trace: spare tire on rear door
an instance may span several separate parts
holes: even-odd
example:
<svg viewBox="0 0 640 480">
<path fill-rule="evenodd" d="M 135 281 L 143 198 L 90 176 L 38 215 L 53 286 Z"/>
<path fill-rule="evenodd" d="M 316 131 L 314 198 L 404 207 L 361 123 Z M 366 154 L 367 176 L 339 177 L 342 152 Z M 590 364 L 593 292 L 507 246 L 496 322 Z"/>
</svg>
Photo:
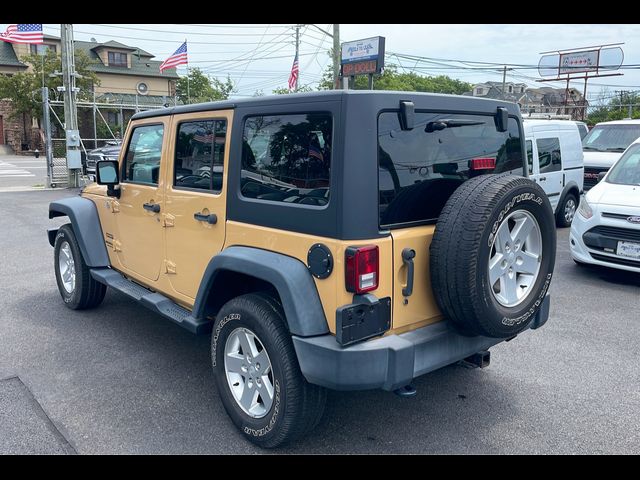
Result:
<svg viewBox="0 0 640 480">
<path fill-rule="evenodd" d="M 541 305 L 550 284 L 555 260 L 556 238 L 554 215 L 547 197 L 540 186 L 528 179 L 511 175 L 481 175 L 462 184 L 449 199 L 439 217 L 430 249 L 430 266 L 432 286 L 437 303 L 443 312 L 463 334 L 505 338 L 511 337 L 527 328 Z"/>
</svg>

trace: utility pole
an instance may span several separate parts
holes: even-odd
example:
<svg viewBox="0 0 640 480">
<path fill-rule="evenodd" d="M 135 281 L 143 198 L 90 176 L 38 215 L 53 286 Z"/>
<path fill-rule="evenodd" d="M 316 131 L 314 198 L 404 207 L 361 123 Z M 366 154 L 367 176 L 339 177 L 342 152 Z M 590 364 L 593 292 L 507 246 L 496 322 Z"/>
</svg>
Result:
<svg viewBox="0 0 640 480">
<path fill-rule="evenodd" d="M 299 49 L 300 39 L 300 24 L 296 25 L 295 48 L 295 57 L 293 57 L 297 60 L 298 64 L 298 73 L 296 77 L 295 82 L 294 92 L 297 92 L 299 83 L 300 71 Z"/>
<path fill-rule="evenodd" d="M 50 121 L 48 88 L 45 86 L 42 87 L 43 117 L 43 125 L 45 136 L 45 150 L 47 166 L 47 187 L 51 186 L 53 175 L 53 155 L 51 135 L 51 126 Z"/>
<path fill-rule="evenodd" d="M 97 148 L 97 130 L 96 109 L 96 96 L 95 85 L 92 86 L 93 90 L 93 106 L 92 110 L 93 118 L 93 123 L 94 143 L 94 148 Z"/>
<path fill-rule="evenodd" d="M 621 91 L 616 91 L 617 94 L 618 92 L 620 96 L 620 100 L 619 111 L 622 111 L 623 100 L 623 96 L 625 92 L 624 90 L 619 90 Z"/>
<path fill-rule="evenodd" d="M 339 81 L 340 75 L 340 62 L 341 60 L 339 28 L 339 24 L 333 24 L 333 71 L 334 89 L 339 89 L 340 87 Z"/>
<path fill-rule="evenodd" d="M 505 97 L 506 79 L 507 66 L 505 64 L 503 71 L 502 93 L 502 98 L 504 101 Z"/>
<path fill-rule="evenodd" d="M 61 24 L 61 48 L 64 101 L 64 108 L 66 139 L 67 146 L 66 150 L 67 166 L 69 173 L 69 186 L 75 187 L 78 186 L 78 172 L 81 167 L 80 142 L 77 119 L 76 95 L 77 91 L 75 84 L 75 80 L 78 75 L 75 70 L 73 31 L 73 24 Z"/>
</svg>

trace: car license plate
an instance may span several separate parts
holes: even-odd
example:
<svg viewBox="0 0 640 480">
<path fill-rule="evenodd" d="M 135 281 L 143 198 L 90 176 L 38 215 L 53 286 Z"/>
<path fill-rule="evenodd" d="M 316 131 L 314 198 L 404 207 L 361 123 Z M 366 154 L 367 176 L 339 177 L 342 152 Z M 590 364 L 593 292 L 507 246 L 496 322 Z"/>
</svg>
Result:
<svg viewBox="0 0 640 480">
<path fill-rule="evenodd" d="M 630 242 L 619 241 L 617 247 L 617 255 L 638 259 L 640 259 L 640 243 L 636 243 Z"/>
</svg>

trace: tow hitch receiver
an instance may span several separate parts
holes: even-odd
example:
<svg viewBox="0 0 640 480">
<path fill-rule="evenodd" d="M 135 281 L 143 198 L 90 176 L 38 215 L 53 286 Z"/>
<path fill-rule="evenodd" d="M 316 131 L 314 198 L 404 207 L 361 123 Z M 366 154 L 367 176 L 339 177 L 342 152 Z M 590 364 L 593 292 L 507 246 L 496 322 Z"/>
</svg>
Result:
<svg viewBox="0 0 640 480">
<path fill-rule="evenodd" d="M 470 356 L 465 358 L 461 363 L 468 368 L 484 368 L 490 366 L 490 352 L 485 350 L 476 353 Z"/>
</svg>

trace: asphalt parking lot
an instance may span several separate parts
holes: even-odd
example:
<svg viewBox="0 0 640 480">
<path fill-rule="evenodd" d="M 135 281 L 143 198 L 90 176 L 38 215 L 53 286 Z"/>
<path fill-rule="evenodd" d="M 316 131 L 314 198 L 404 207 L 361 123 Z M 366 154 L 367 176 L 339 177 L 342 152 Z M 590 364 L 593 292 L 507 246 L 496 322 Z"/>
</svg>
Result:
<svg viewBox="0 0 640 480">
<path fill-rule="evenodd" d="M 242 439 L 223 410 L 210 374 L 209 336 L 197 337 L 157 316 L 122 295 L 109 291 L 100 309 L 76 313 L 65 308 L 58 293 L 53 270 L 53 252 L 46 237 L 48 201 L 77 193 L 72 191 L 0 192 L 0 217 L 5 221 L 0 233 L 2 257 L 0 327 L 0 453 L 258 453 L 262 451 Z M 450 366 L 416 380 L 417 396 L 404 399 L 384 391 L 330 392 L 324 420 L 311 437 L 278 451 L 296 453 L 640 453 L 640 274 L 577 267 L 569 257 L 568 229 L 559 229 L 557 262 L 552 287 L 551 318 L 545 327 L 492 348 L 492 365 L 484 370 Z"/>
</svg>

